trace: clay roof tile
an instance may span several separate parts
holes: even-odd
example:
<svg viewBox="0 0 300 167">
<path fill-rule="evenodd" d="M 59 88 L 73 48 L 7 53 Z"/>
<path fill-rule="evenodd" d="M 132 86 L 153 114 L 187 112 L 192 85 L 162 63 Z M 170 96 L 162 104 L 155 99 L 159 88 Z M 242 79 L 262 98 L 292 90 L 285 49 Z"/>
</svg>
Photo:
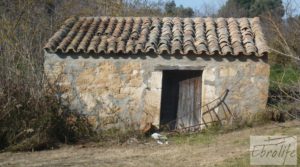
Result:
<svg viewBox="0 0 300 167">
<path fill-rule="evenodd" d="M 44 47 L 46 51 L 52 53 L 59 52 L 66 53 L 70 52 L 81 53 L 88 53 L 109 54 L 113 53 L 122 54 L 134 54 L 152 52 L 158 54 L 191 54 L 200 55 L 204 54 L 209 55 L 251 55 L 262 56 L 268 54 L 268 47 L 258 17 L 252 18 L 190 18 L 168 17 L 161 18 L 153 17 L 73 17 L 66 20 L 59 30 L 52 36 Z"/>
</svg>

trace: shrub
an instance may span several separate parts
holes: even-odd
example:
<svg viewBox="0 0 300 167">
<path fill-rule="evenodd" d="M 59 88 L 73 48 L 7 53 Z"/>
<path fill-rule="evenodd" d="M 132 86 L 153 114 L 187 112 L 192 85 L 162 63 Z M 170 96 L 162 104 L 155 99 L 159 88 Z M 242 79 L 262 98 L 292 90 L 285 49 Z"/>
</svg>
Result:
<svg viewBox="0 0 300 167">
<path fill-rule="evenodd" d="M 272 120 L 283 122 L 287 119 L 294 119 L 299 117 L 300 111 L 300 68 L 290 65 L 286 66 L 276 64 L 271 67 L 269 97 L 268 101 L 269 111 L 272 116 Z"/>
<path fill-rule="evenodd" d="M 44 90 L 41 97 L 38 99 L 30 95 L 30 92 L 22 91 L 19 85 L 11 85 L 2 92 L 0 99 L 0 149 L 5 149 L 14 151 L 21 150 L 37 150 L 55 147 L 60 142 L 69 143 L 76 142 L 77 140 L 85 138 L 93 134 L 91 129 L 85 117 L 78 115 L 69 111 L 67 107 L 63 106 L 55 96 L 53 91 L 48 90 Z"/>
</svg>

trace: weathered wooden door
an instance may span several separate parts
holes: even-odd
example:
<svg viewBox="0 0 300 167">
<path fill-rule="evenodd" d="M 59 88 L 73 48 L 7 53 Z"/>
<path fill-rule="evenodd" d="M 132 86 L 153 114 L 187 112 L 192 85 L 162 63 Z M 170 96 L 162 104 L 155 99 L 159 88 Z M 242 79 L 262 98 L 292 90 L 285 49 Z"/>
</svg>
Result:
<svg viewBox="0 0 300 167">
<path fill-rule="evenodd" d="M 199 126 L 201 118 L 201 77 L 194 77 L 196 78 L 192 78 L 184 80 L 179 82 L 179 96 L 178 103 L 177 118 L 176 127 L 177 129 L 188 130 L 195 130 L 199 128 Z"/>
</svg>

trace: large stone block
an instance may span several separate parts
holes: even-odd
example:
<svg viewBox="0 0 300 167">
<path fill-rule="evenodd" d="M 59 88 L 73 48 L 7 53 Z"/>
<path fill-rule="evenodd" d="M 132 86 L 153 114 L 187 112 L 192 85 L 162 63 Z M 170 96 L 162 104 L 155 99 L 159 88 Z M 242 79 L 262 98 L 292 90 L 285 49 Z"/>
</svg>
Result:
<svg viewBox="0 0 300 167">
<path fill-rule="evenodd" d="M 65 72 L 64 72 L 66 64 L 64 63 L 66 62 L 59 61 L 53 64 L 46 64 L 45 67 L 45 73 L 50 84 L 57 84 L 61 80 L 66 78 L 65 76 Z"/>
<path fill-rule="evenodd" d="M 134 62 L 130 61 L 132 62 L 127 62 L 122 64 L 120 72 L 126 74 L 132 74 L 136 73 L 133 71 L 140 71 L 141 69 L 141 62 Z"/>
<path fill-rule="evenodd" d="M 120 75 L 116 72 L 116 69 L 113 63 L 106 62 L 102 62 L 104 63 L 101 63 L 97 66 L 90 67 L 85 69 L 77 76 L 76 81 L 76 85 L 80 93 L 84 93 L 86 92 L 99 95 L 104 94 L 107 92 L 112 93 L 120 93 L 121 81 Z"/>
<path fill-rule="evenodd" d="M 97 103 L 96 98 L 92 95 L 94 94 L 88 93 L 83 93 L 79 95 L 81 100 L 85 105 L 86 109 L 85 112 L 89 112 L 93 111 L 94 107 L 96 107 Z"/>
<path fill-rule="evenodd" d="M 216 77 L 216 72 L 215 74 L 216 68 L 214 68 L 210 67 L 212 68 L 207 68 L 204 70 L 202 75 L 203 75 L 204 80 L 209 81 L 215 81 Z"/>
<path fill-rule="evenodd" d="M 224 66 L 220 68 L 220 77 L 232 77 L 236 75 L 237 73 L 237 69 L 227 66 Z"/>
<path fill-rule="evenodd" d="M 151 75 L 151 76 L 148 81 L 148 87 L 151 89 L 161 89 L 162 87 L 162 72 L 160 71 L 154 71 L 156 72 L 152 72 Z"/>
<path fill-rule="evenodd" d="M 160 118 L 160 112 L 161 94 L 161 90 L 151 90 L 145 92 L 144 101 L 144 112 L 141 124 L 141 126 L 145 126 L 145 124 L 151 124 L 158 127 L 159 126 Z"/>
<path fill-rule="evenodd" d="M 268 64 L 264 63 L 257 63 L 255 66 L 254 72 L 253 75 L 256 76 L 269 76 L 270 70 L 270 68 Z"/>
</svg>

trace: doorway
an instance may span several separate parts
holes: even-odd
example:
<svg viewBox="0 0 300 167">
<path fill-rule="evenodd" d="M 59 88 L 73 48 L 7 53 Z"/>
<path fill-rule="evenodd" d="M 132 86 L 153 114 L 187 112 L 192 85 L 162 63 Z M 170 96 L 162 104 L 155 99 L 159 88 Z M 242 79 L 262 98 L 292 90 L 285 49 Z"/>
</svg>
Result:
<svg viewBox="0 0 300 167">
<path fill-rule="evenodd" d="M 202 70 L 163 70 L 162 89 L 161 107 L 160 118 L 160 124 L 165 125 L 167 124 L 170 129 L 180 129 L 200 124 L 201 110 L 201 102 Z"/>
</svg>

